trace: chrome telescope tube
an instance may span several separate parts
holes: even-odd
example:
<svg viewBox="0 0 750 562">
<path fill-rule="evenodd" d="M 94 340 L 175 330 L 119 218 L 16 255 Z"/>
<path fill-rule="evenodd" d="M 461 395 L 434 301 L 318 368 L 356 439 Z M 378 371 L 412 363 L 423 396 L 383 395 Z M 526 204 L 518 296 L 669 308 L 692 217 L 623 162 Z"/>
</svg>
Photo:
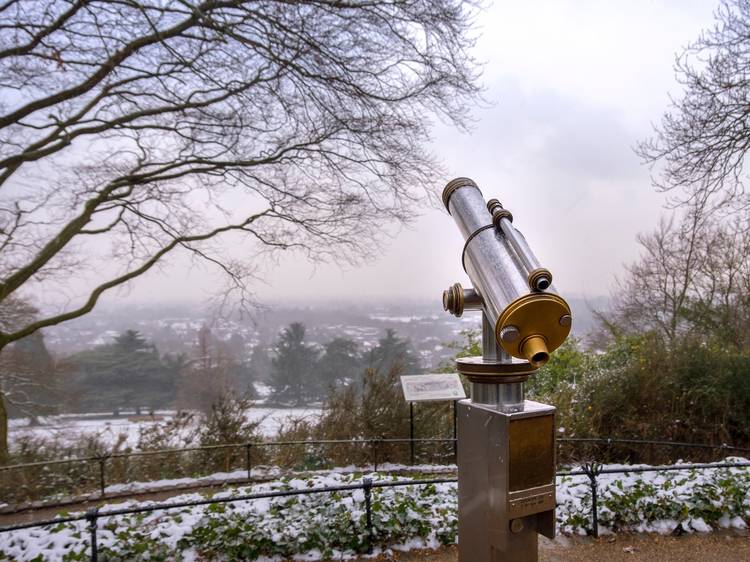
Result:
<svg viewBox="0 0 750 562">
<path fill-rule="evenodd" d="M 532 290 L 541 291 L 548 290 L 552 282 L 552 275 L 547 269 L 543 268 L 531 250 L 523 235 L 512 226 L 512 216 L 509 212 L 505 210 L 497 199 L 491 199 L 487 204 L 487 209 L 492 215 L 494 224 L 500 228 L 506 239 L 516 253 L 523 265 L 529 281 L 529 286 Z"/>
<path fill-rule="evenodd" d="M 551 273 L 541 266 L 522 234 L 511 224 L 512 216 L 495 198 L 487 204 L 477 185 L 469 178 L 457 178 L 447 184 L 443 192 L 443 202 L 455 221 L 465 241 L 462 259 L 464 268 L 475 288 L 464 292 L 458 283 L 444 293 L 444 308 L 460 316 L 464 308 L 481 308 L 494 327 L 494 333 L 498 343 L 506 352 L 515 357 L 525 359 L 535 367 L 543 365 L 549 359 L 549 353 L 558 347 L 568 335 L 572 321 L 569 305 L 553 290 Z"/>
</svg>

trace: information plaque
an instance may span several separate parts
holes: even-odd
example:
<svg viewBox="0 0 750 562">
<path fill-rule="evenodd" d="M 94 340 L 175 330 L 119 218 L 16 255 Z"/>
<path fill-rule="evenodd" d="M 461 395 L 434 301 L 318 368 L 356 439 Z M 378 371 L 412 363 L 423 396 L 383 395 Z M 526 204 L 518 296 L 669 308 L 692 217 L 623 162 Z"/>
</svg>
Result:
<svg viewBox="0 0 750 562">
<path fill-rule="evenodd" d="M 434 374 L 412 375 L 404 375 L 400 377 L 405 400 L 409 402 L 452 400 L 460 400 L 466 398 L 464 389 L 458 374 Z"/>
</svg>

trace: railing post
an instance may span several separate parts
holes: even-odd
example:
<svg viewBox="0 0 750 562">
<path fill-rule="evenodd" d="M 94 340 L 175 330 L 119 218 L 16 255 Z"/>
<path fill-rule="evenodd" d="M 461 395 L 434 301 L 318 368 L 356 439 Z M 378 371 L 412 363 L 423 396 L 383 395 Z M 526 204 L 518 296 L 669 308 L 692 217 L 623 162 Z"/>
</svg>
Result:
<svg viewBox="0 0 750 562">
<path fill-rule="evenodd" d="M 599 535 L 598 522 L 598 498 L 597 477 L 600 473 L 603 466 L 596 462 L 584 464 L 582 468 L 589 478 L 591 487 L 592 499 L 592 523 L 591 534 L 597 539 Z"/>
<path fill-rule="evenodd" d="M 252 465 L 251 458 L 251 451 L 252 443 L 246 443 L 245 446 L 246 457 L 246 461 L 247 479 L 250 480 L 251 478 Z"/>
<path fill-rule="evenodd" d="M 108 457 L 100 457 L 98 461 L 99 463 L 99 467 L 100 493 L 101 497 L 105 497 L 105 490 L 106 486 L 105 477 L 105 464 Z"/>
<path fill-rule="evenodd" d="M 97 529 L 98 507 L 94 507 L 86 511 L 85 515 L 85 519 L 88 523 L 90 535 L 91 549 L 90 562 L 97 562 L 98 558 L 97 533 Z"/>
<path fill-rule="evenodd" d="M 412 467 L 415 463 L 415 459 L 414 428 L 414 403 L 410 401 L 409 403 L 410 413 L 410 464 Z"/>
<path fill-rule="evenodd" d="M 372 487 L 372 480 L 369 478 L 363 478 L 363 488 L 365 500 L 366 520 L 367 544 L 367 554 L 371 553 L 373 549 L 373 544 L 374 540 L 373 533 L 371 497 Z"/>
<path fill-rule="evenodd" d="M 453 399 L 452 403 L 453 423 L 453 441 L 454 463 L 458 464 L 457 463 L 457 447 L 458 449 L 457 440 L 457 401 Z"/>
<path fill-rule="evenodd" d="M 592 526 L 593 536 L 597 539 L 599 535 L 598 524 L 598 511 L 597 488 L 597 484 L 596 475 L 592 474 L 590 477 L 591 482 L 592 496 Z"/>
<path fill-rule="evenodd" d="M 371 440 L 373 447 L 373 471 L 377 472 L 378 468 L 379 454 L 378 456 L 379 451 L 379 447 L 381 439 L 379 438 L 375 438 Z"/>
</svg>

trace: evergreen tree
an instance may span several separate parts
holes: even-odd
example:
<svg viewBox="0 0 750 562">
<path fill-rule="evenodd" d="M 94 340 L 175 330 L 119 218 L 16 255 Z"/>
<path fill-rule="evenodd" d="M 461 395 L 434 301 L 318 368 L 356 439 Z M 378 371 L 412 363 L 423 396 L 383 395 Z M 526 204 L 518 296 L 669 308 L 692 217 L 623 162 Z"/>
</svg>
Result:
<svg viewBox="0 0 750 562">
<path fill-rule="evenodd" d="M 234 332 L 226 342 L 225 346 L 230 355 L 235 358 L 239 360 L 243 360 L 245 353 L 245 338 L 241 334 Z"/>
<path fill-rule="evenodd" d="M 84 411 L 93 411 L 127 409 L 134 409 L 138 412 L 142 406 L 151 409 L 170 406 L 174 398 L 178 364 L 162 361 L 155 346 L 142 337 L 137 331 L 128 330 L 116 337 L 113 343 L 98 346 L 91 350 L 79 353 L 69 358 L 67 364 L 72 400 L 70 407 Z"/>
<path fill-rule="evenodd" d="M 251 381 L 265 382 L 269 381 L 271 369 L 271 359 L 268 353 L 267 345 L 261 342 L 254 346 L 250 357 L 249 376 Z"/>
<path fill-rule="evenodd" d="M 137 331 L 129 330 L 116 337 L 113 347 L 113 360 L 110 370 L 111 376 L 110 383 L 114 391 L 119 389 L 125 407 L 133 407 L 138 411 L 142 405 L 150 409 L 163 404 L 161 397 L 171 398 L 174 388 L 174 381 L 166 378 L 158 352 L 153 344 L 146 341 Z"/>
<path fill-rule="evenodd" d="M 398 367 L 401 372 L 408 375 L 421 373 L 420 362 L 414 351 L 409 339 L 399 338 L 395 330 L 387 328 L 385 337 L 380 339 L 377 346 L 370 351 L 368 359 L 368 367 L 379 372 L 384 373 L 391 371 L 394 367 Z"/>
<path fill-rule="evenodd" d="M 140 353 L 147 353 L 149 354 L 155 352 L 155 346 L 148 343 L 136 330 L 126 330 L 125 332 L 115 337 L 113 345 L 115 352 L 126 355 Z"/>
<path fill-rule="evenodd" d="M 324 352 L 317 365 L 316 375 L 319 397 L 325 397 L 332 388 L 354 382 L 359 379 L 362 369 L 362 362 L 357 343 L 349 338 L 336 338 L 325 344 Z"/>
<path fill-rule="evenodd" d="M 281 332 L 280 337 L 275 347 L 275 355 L 271 362 L 271 374 L 270 383 L 274 390 L 273 400 L 300 404 L 307 399 L 315 397 L 315 380 L 314 376 L 319 353 L 304 341 L 305 335 L 305 324 L 295 322 Z"/>
</svg>

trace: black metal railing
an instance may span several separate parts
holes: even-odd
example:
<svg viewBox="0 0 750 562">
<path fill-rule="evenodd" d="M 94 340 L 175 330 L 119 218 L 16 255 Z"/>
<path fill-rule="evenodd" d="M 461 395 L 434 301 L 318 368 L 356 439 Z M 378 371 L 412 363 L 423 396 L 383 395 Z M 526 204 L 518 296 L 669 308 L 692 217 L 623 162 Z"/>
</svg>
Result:
<svg viewBox="0 0 750 562">
<path fill-rule="evenodd" d="M 255 467 L 266 464 L 299 470 L 332 468 L 332 461 L 371 467 L 374 471 L 385 462 L 399 462 L 411 466 L 418 462 L 455 462 L 456 440 L 452 438 L 358 438 L 350 439 L 249 442 L 211 445 L 149 451 L 139 451 L 96 456 L 70 458 L 0 466 L 0 494 L 9 505 L 32 501 L 52 495 L 64 495 L 73 499 L 92 492 L 102 498 L 108 497 L 108 485 L 181 477 L 201 478 L 219 472 L 243 471 L 244 476 L 222 481 L 233 482 L 250 481 Z M 750 449 L 724 444 L 717 445 L 629 438 L 608 438 L 562 437 L 557 439 L 558 447 L 570 444 L 586 450 L 583 455 L 558 452 L 558 459 L 565 463 L 585 464 L 580 457 L 592 457 L 601 462 L 637 462 L 663 460 L 665 455 L 655 456 L 653 447 L 663 447 L 678 451 L 695 451 L 726 453 L 749 453 Z M 632 455 L 633 448 L 649 447 L 651 453 Z M 209 481 L 202 484 L 197 481 L 192 487 L 209 486 L 217 483 Z M 278 450 L 298 448 L 283 455 Z M 277 455 L 268 454 L 271 448 L 277 448 Z M 164 462 L 164 456 L 172 458 L 171 462 Z M 435 446 L 426 454 L 428 444 Z M 109 493 L 109 497 L 122 494 Z M 408 455 L 403 446 L 408 446 Z"/>
<path fill-rule="evenodd" d="M 583 464 L 580 470 L 564 471 L 555 473 L 557 477 L 586 475 L 589 479 L 591 491 L 591 526 L 588 533 L 595 537 L 599 537 L 598 512 L 598 477 L 603 474 L 632 474 L 662 472 L 717 469 L 726 468 L 750 468 L 750 462 L 722 463 L 704 463 L 682 464 L 663 466 L 634 467 L 630 468 L 608 468 L 597 462 Z"/>
<path fill-rule="evenodd" d="M 358 438 L 352 439 L 280 441 L 233 443 L 159 450 L 118 453 L 99 456 L 79 457 L 0 466 L 0 493 L 6 503 L 36 500 L 51 495 L 79 496 L 83 494 L 97 493 L 100 498 L 108 497 L 107 490 L 108 485 L 180 477 L 200 477 L 219 472 L 243 471 L 244 477 L 229 481 L 251 480 L 254 468 L 260 464 L 271 464 L 288 468 L 317 469 L 331 467 L 328 459 L 338 459 L 348 464 L 353 463 L 371 467 L 375 472 L 382 463 L 389 462 L 414 463 L 414 455 L 395 454 L 394 447 L 402 448 L 407 445 L 413 452 L 416 444 L 423 449 L 428 445 L 442 446 L 427 457 L 429 461 L 455 462 L 455 439 L 449 438 Z M 328 454 L 315 455 L 312 461 L 305 461 L 308 450 L 329 447 Z M 272 448 L 283 449 L 299 448 L 296 452 L 272 456 L 267 451 Z M 336 450 L 341 447 L 360 450 L 354 455 Z M 186 462 L 181 462 L 179 456 L 193 454 Z M 172 462 L 163 462 L 163 457 L 172 457 Z M 138 461 L 138 467 L 132 468 L 132 461 Z M 159 462 L 149 462 L 156 457 L 160 457 Z"/>
<path fill-rule="evenodd" d="M 167 503 L 121 509 L 112 509 L 101 511 L 95 507 L 81 515 L 60 517 L 43 521 L 0 527 L 0 533 L 8 532 L 24 529 L 82 521 L 87 521 L 90 540 L 90 561 L 98 561 L 97 533 L 100 519 L 109 517 L 158 511 L 252 500 L 314 494 L 362 490 L 364 495 L 365 511 L 365 529 L 367 537 L 368 552 L 372 552 L 373 538 L 372 507 L 372 489 L 408 486 L 417 486 L 446 483 L 457 483 L 457 478 L 446 478 L 423 480 L 411 480 L 374 482 L 369 478 L 363 478 L 361 483 L 336 486 L 266 492 L 229 497 L 197 500 L 175 503 Z M 706 470 L 728 468 L 750 468 L 750 462 L 725 463 L 702 463 L 626 468 L 607 468 L 599 463 L 585 463 L 579 470 L 560 471 L 556 473 L 556 477 L 575 476 L 588 476 L 591 489 L 591 506 L 589 534 L 598 537 L 599 531 L 597 495 L 598 491 L 598 477 L 604 474 L 628 474 L 658 472 Z"/>
<path fill-rule="evenodd" d="M 82 515 L 61 517 L 37 522 L 0 527 L 0 533 L 15 531 L 24 529 L 82 521 L 87 521 L 90 540 L 90 560 L 94 562 L 98 561 L 98 548 L 97 533 L 100 519 L 114 516 L 147 513 L 158 511 L 253 500 L 335 492 L 363 490 L 365 509 L 365 529 L 367 537 L 367 551 L 372 552 L 373 541 L 372 504 L 372 489 L 411 486 L 418 486 L 457 482 L 456 478 L 446 478 L 440 479 L 373 482 L 371 478 L 363 478 L 361 483 L 345 485 L 257 493 L 223 498 L 216 498 L 175 503 L 158 504 L 140 507 L 100 511 L 97 507 L 91 508 Z"/>
</svg>

